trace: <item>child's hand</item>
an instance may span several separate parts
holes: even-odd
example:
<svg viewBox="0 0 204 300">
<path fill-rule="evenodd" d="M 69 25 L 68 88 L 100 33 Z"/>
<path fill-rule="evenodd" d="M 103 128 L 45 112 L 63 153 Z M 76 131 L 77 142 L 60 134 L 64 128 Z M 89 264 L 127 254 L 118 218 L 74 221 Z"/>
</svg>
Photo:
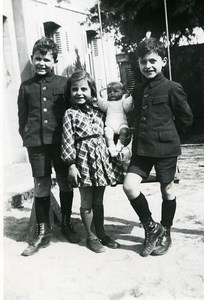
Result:
<svg viewBox="0 0 204 300">
<path fill-rule="evenodd" d="M 78 187 L 79 181 L 80 178 L 81 180 L 81 176 L 75 164 L 74 164 L 69 167 L 68 176 L 68 180 L 71 186 L 74 187 Z"/>
</svg>

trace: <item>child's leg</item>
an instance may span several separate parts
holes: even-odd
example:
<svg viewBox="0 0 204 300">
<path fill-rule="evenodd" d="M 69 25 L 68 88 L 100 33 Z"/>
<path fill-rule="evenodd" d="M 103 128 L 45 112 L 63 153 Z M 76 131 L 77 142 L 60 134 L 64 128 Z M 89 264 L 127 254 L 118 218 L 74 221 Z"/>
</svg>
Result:
<svg viewBox="0 0 204 300">
<path fill-rule="evenodd" d="M 93 219 L 96 232 L 97 236 L 103 245 L 107 246 L 107 247 L 115 249 L 119 247 L 119 244 L 114 241 L 108 236 L 105 234 L 104 225 L 104 212 L 103 199 L 105 188 L 106 187 L 94 187 L 93 194 Z"/>
<path fill-rule="evenodd" d="M 67 238 L 69 242 L 73 243 L 77 243 L 81 240 L 80 239 L 72 224 L 71 219 L 72 210 L 73 198 L 73 189 L 69 189 L 69 184 L 66 176 L 57 172 L 56 173 L 57 180 L 60 190 L 59 194 L 60 200 L 62 219 L 61 230 L 63 235 Z"/>
<path fill-rule="evenodd" d="M 80 210 L 81 218 L 87 233 L 87 246 L 93 251 L 97 253 L 104 252 L 104 248 L 94 234 L 92 229 L 93 215 L 92 207 L 93 203 L 93 187 L 81 187 L 79 189 L 81 197 L 81 205 Z"/>
<path fill-rule="evenodd" d="M 158 240 L 157 246 L 153 252 L 152 255 L 161 255 L 165 254 L 168 250 L 172 243 L 171 236 L 170 231 L 171 233 L 171 227 L 173 224 L 173 220 L 175 215 L 176 209 L 176 201 L 174 185 L 174 181 L 170 182 L 172 183 L 166 184 L 161 184 L 161 191 L 163 200 L 162 204 L 161 215 L 161 223 L 164 227 L 165 231 L 163 235 L 159 241 Z"/>
<path fill-rule="evenodd" d="M 163 234 L 163 227 L 158 223 L 154 222 L 151 216 L 151 213 L 149 209 L 148 203 L 145 197 L 140 191 L 140 184 L 143 178 L 135 173 L 127 173 L 126 177 L 125 178 L 123 187 L 132 207 L 139 217 L 140 220 L 145 230 L 145 239 L 140 255 L 143 256 L 148 256 L 153 250 L 159 237 Z"/>
<path fill-rule="evenodd" d="M 117 152 L 115 147 L 114 138 L 114 131 L 109 127 L 105 127 L 104 133 L 105 131 L 105 137 L 109 152 L 110 152 L 111 157 L 115 157 L 117 156 Z"/>
<path fill-rule="evenodd" d="M 34 188 L 35 202 L 36 220 L 38 224 L 43 223 L 49 223 L 49 218 L 50 198 L 51 180 L 51 176 L 45 176 L 43 177 L 38 177 L 34 178 L 34 184 L 35 184 Z"/>
<path fill-rule="evenodd" d="M 36 218 L 37 226 L 36 231 L 36 235 L 34 239 L 30 244 L 23 252 L 21 255 L 25 256 L 29 256 L 37 252 L 40 248 L 44 248 L 48 246 L 50 242 L 50 234 L 49 217 L 50 199 L 51 177 L 49 176 L 46 176 L 42 177 L 38 177 L 34 178 L 34 184 L 35 182 L 34 191 L 35 199 L 34 197 L 35 204 Z"/>
<path fill-rule="evenodd" d="M 162 204 L 161 215 L 161 223 L 164 227 L 165 230 L 163 236 L 159 240 L 155 249 L 151 255 L 162 255 L 166 253 L 171 245 L 172 242 L 170 233 L 176 209 L 176 200 L 175 191 L 174 180 L 177 164 L 177 157 L 173 157 L 171 158 L 167 158 L 162 160 L 158 160 L 158 162 L 155 167 L 159 180 L 161 184 L 160 187 L 163 200 Z"/>
</svg>

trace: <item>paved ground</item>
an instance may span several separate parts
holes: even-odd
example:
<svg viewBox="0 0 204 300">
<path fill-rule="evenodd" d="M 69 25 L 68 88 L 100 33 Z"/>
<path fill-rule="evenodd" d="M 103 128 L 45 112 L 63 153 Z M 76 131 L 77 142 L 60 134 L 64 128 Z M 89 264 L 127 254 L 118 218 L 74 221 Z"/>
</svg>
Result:
<svg viewBox="0 0 204 300">
<path fill-rule="evenodd" d="M 144 233 L 120 186 L 113 188 L 107 188 L 105 195 L 105 226 L 107 233 L 117 240 L 121 245 L 120 249 L 114 250 L 107 248 L 105 253 L 96 254 L 87 249 L 85 245 L 85 233 L 79 215 L 79 195 L 76 189 L 73 211 L 74 223 L 81 237 L 80 245 L 71 245 L 62 237 L 59 226 L 53 226 L 53 235 L 51 245 L 34 256 L 26 258 L 19 255 L 26 248 L 27 232 L 32 204 L 32 199 L 24 200 L 19 208 L 11 208 L 11 196 L 18 191 L 26 197 L 33 193 L 26 194 L 26 189 L 30 191 L 32 187 L 32 181 L 30 170 L 19 165 L 15 171 L 11 169 L 5 173 L 6 183 L 5 189 L 4 222 L 4 300 L 39 300 L 43 299 L 56 300 L 113 300 L 152 299 L 171 300 L 204 299 L 204 219 L 203 215 L 204 207 L 204 145 L 189 145 L 183 148 L 183 154 L 179 161 L 181 180 L 177 187 L 177 211 L 172 232 L 173 244 L 169 252 L 161 257 L 151 257 L 143 258 L 139 256 L 139 251 L 143 241 Z M 160 220 L 160 213 L 161 199 L 158 183 L 144 183 L 142 188 L 148 199 L 155 220 Z M 57 194 L 57 187 L 52 191 Z"/>
</svg>

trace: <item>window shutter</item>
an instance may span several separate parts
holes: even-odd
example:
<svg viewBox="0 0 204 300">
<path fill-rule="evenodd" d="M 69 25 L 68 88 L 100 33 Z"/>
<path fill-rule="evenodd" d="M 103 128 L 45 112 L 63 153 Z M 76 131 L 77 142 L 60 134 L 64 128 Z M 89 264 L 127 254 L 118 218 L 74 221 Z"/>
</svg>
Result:
<svg viewBox="0 0 204 300">
<path fill-rule="evenodd" d="M 65 31 L 65 37 L 66 47 L 66 51 L 69 52 L 70 52 L 70 44 L 69 35 L 67 31 Z"/>
<path fill-rule="evenodd" d="M 94 56 L 99 56 L 98 42 L 98 40 L 97 39 L 93 39 L 93 46 L 94 52 Z"/>
<path fill-rule="evenodd" d="M 54 39 L 56 43 L 58 46 L 59 54 L 62 54 L 62 49 L 61 36 L 59 31 L 56 31 L 54 34 Z"/>
<path fill-rule="evenodd" d="M 45 36 L 44 28 L 43 24 L 40 24 L 38 27 L 38 32 L 39 38 L 41 38 Z"/>
</svg>

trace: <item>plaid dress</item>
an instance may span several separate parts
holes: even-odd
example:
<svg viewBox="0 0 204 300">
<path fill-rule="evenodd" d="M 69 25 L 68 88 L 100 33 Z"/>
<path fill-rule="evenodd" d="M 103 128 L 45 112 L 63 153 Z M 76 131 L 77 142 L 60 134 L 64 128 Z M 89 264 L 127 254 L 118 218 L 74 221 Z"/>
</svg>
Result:
<svg viewBox="0 0 204 300">
<path fill-rule="evenodd" d="M 93 186 L 100 186 L 115 185 L 123 181 L 123 173 L 121 163 L 114 158 L 110 158 L 104 136 L 104 114 L 94 107 L 90 107 L 90 109 L 85 111 L 81 110 L 78 106 L 74 106 L 65 112 L 63 123 L 62 146 L 62 158 L 65 163 L 69 165 L 75 163 L 77 168 L 80 173 L 81 177 L 79 184 L 80 187 Z"/>
</svg>

